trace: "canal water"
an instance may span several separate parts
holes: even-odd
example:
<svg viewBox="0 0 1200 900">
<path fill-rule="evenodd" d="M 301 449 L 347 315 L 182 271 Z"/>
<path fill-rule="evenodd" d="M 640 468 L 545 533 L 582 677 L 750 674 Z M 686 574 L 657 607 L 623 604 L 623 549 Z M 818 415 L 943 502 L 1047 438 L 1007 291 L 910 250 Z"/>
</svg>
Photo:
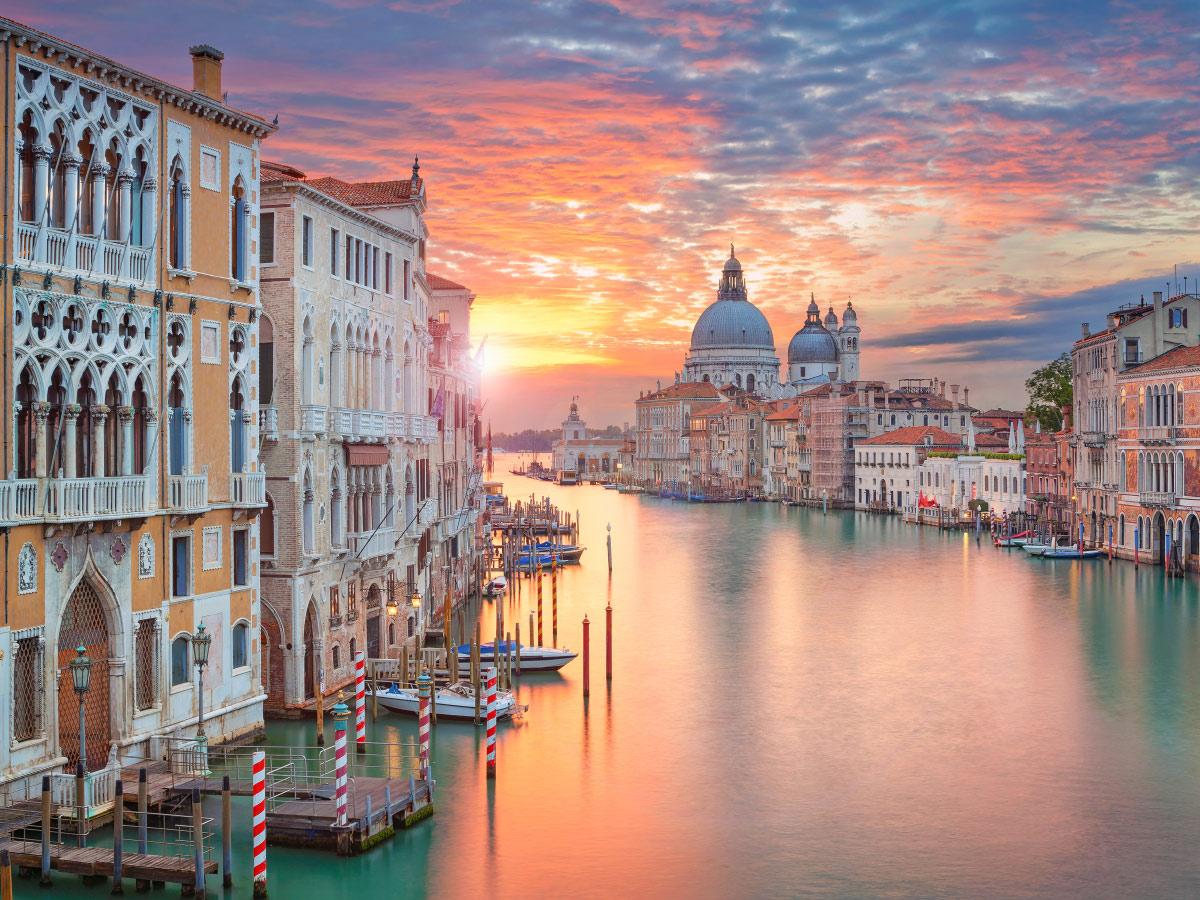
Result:
<svg viewBox="0 0 1200 900">
<path fill-rule="evenodd" d="M 592 697 L 582 698 L 580 661 L 556 675 L 525 676 L 518 691 L 531 708 L 524 721 L 500 726 L 497 779 L 485 776 L 481 729 L 446 722 L 435 733 L 433 758 L 438 787 L 436 816 L 367 855 L 349 860 L 306 850 L 269 849 L 270 894 L 277 898 L 797 898 L 1106 898 L 1195 896 L 1200 890 L 1200 600 L 1194 580 L 1167 582 L 1160 571 L 1121 563 L 1035 560 L 966 535 L 919 528 L 892 518 L 755 504 L 690 505 L 585 486 L 564 488 L 504 475 L 510 497 L 545 496 L 582 517 L 583 566 L 565 570 L 560 583 L 560 644 L 579 648 L 584 614 L 592 623 Z M 238 799 L 234 898 L 250 897 L 249 801 Z M 414 721 L 383 714 L 369 739 L 415 738 Z M 603 610 L 611 601 L 615 622 L 614 679 L 605 685 Z M 310 723 L 269 726 L 271 742 L 314 743 Z M 109 889 L 62 876 L 55 897 L 106 897 Z M 527 627 L 532 591 L 508 599 L 508 620 Z M 606 573 L 605 526 L 612 523 L 613 574 Z M 40 894 L 35 881 L 19 881 L 20 896 Z M 480 617 L 489 636 L 495 612 L 486 604 Z"/>
</svg>

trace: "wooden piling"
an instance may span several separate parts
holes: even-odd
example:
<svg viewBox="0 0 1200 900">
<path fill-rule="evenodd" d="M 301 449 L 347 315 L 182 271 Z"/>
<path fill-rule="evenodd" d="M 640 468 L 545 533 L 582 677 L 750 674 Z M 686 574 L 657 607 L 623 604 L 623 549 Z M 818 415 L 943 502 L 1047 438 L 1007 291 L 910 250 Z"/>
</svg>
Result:
<svg viewBox="0 0 1200 900">
<path fill-rule="evenodd" d="M 112 894 L 123 894 L 123 818 L 124 802 L 123 779 L 117 779 L 115 783 L 114 800 L 113 842 L 113 879 Z"/>
<path fill-rule="evenodd" d="M 0 850 L 0 900 L 12 900 L 13 896 L 11 864 L 10 853 L 6 847 L 5 849 Z"/>
<path fill-rule="evenodd" d="M 41 814 L 41 827 L 42 831 L 41 844 L 41 862 L 40 883 L 44 886 L 49 886 L 52 882 L 50 873 L 51 869 L 50 856 L 50 838 L 52 819 L 52 801 L 50 779 L 49 775 L 44 775 L 42 781 Z"/>
<path fill-rule="evenodd" d="M 531 643 L 534 639 L 535 632 L 534 629 L 534 613 L 530 610 L 529 617 L 529 624 L 528 639 Z"/>
<path fill-rule="evenodd" d="M 482 630 L 481 623 L 477 621 L 475 632 L 475 668 L 474 675 L 475 681 L 474 685 L 475 701 L 475 722 L 480 721 L 482 676 L 481 667 L 481 646 Z"/>
<path fill-rule="evenodd" d="M 323 693 L 321 683 L 321 675 L 322 659 L 314 659 L 313 674 L 313 689 L 316 702 L 316 741 L 318 745 L 324 745 L 323 706 Z"/>
<path fill-rule="evenodd" d="M 585 615 L 582 625 L 583 627 L 583 650 L 582 654 L 583 664 L 583 695 L 586 697 L 590 695 L 590 668 L 589 645 L 589 636 L 590 624 L 585 612 Z"/>
<path fill-rule="evenodd" d="M 606 681 L 612 681 L 612 608 L 610 602 L 606 608 Z"/>
<path fill-rule="evenodd" d="M 372 661 L 371 666 L 372 702 L 372 724 L 376 723 L 378 715 L 378 664 Z"/>
<path fill-rule="evenodd" d="M 191 806 L 194 849 L 195 887 L 195 896 L 202 900 L 206 897 L 205 880 L 204 849 L 203 832 L 203 810 L 199 788 L 193 788 Z"/>
<path fill-rule="evenodd" d="M 521 648 L 520 625 L 519 617 L 515 626 L 516 658 L 516 671 L 519 675 L 521 672 Z"/>
<path fill-rule="evenodd" d="M 232 829 L 231 798 L 231 791 L 230 776 L 224 775 L 222 786 L 222 884 L 225 889 L 230 889 L 232 885 L 232 851 L 231 847 Z"/>
</svg>

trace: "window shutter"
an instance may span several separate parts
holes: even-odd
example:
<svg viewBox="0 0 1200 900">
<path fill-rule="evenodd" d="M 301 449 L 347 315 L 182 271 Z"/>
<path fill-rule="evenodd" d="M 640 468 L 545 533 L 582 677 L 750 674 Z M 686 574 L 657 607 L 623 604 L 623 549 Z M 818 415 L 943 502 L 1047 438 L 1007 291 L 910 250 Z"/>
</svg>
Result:
<svg viewBox="0 0 1200 900">
<path fill-rule="evenodd" d="M 274 263 L 274 231 L 275 213 L 265 213 L 261 216 L 260 227 L 260 264 L 269 264 Z"/>
</svg>

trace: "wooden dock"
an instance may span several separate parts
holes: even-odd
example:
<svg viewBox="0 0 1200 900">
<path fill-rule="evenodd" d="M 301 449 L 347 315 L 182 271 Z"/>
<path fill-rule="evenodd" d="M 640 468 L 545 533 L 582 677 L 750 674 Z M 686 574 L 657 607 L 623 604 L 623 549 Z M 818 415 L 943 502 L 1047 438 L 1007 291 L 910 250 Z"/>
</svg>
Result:
<svg viewBox="0 0 1200 900">
<path fill-rule="evenodd" d="M 190 857 L 132 853 L 122 853 L 122 877 L 140 881 L 172 883 L 194 886 L 196 875 L 194 860 Z M 52 871 L 89 877 L 114 877 L 114 853 L 112 847 L 73 847 L 55 843 L 50 845 L 50 867 Z M 0 849 L 8 849 L 12 863 L 22 869 L 40 871 L 42 856 L 41 842 L 19 841 L 0 842 Z M 218 869 L 217 861 L 205 860 L 204 870 L 206 874 L 216 874 Z"/>
</svg>

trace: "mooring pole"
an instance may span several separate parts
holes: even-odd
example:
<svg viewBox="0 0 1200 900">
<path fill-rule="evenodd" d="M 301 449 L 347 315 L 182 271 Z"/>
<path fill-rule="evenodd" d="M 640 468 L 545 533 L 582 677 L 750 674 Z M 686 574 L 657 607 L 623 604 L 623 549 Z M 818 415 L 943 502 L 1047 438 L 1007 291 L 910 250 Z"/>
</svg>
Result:
<svg viewBox="0 0 1200 900">
<path fill-rule="evenodd" d="M 494 778 L 496 774 L 496 689 L 497 669 L 493 666 L 488 668 L 486 676 L 487 680 L 486 744 L 487 761 L 486 765 L 487 777 Z"/>
<path fill-rule="evenodd" d="M 12 900 L 13 896 L 10 851 L 6 848 L 0 851 L 0 900 Z"/>
<path fill-rule="evenodd" d="M 231 785 L 229 775 L 224 775 L 222 786 L 222 879 L 223 887 L 227 889 L 232 888 L 232 825 L 231 802 Z"/>
<path fill-rule="evenodd" d="M 265 814 L 266 810 L 265 765 L 265 751 L 254 751 L 252 757 L 252 841 L 253 863 L 253 898 L 263 898 L 267 896 L 266 839 Z"/>
<path fill-rule="evenodd" d="M 193 836 L 194 841 L 195 895 L 200 900 L 204 900 L 206 895 L 203 826 L 203 811 L 200 792 L 199 788 L 193 788 L 191 801 Z"/>
<path fill-rule="evenodd" d="M 77 834 L 77 846 L 81 848 L 86 847 L 86 821 L 87 817 L 86 800 L 86 775 L 83 762 L 77 763 L 76 782 Z"/>
<path fill-rule="evenodd" d="M 113 879 L 112 894 L 123 894 L 122 872 L 123 866 L 123 814 L 124 810 L 123 779 L 117 779 L 115 783 L 114 797 L 113 846 Z"/>
<path fill-rule="evenodd" d="M 41 866 L 40 883 L 44 886 L 49 886 L 52 882 L 50 872 L 50 834 L 52 818 L 52 802 L 50 782 L 50 776 L 44 775 L 42 781 L 42 792 L 41 823 L 42 827 L 41 850 Z"/>
<path fill-rule="evenodd" d="M 590 696 L 590 669 L 589 638 L 590 624 L 585 612 L 583 623 L 583 693 L 585 697 Z"/>
<path fill-rule="evenodd" d="M 606 681 L 612 681 L 612 608 L 610 602 L 606 608 Z"/>
</svg>

